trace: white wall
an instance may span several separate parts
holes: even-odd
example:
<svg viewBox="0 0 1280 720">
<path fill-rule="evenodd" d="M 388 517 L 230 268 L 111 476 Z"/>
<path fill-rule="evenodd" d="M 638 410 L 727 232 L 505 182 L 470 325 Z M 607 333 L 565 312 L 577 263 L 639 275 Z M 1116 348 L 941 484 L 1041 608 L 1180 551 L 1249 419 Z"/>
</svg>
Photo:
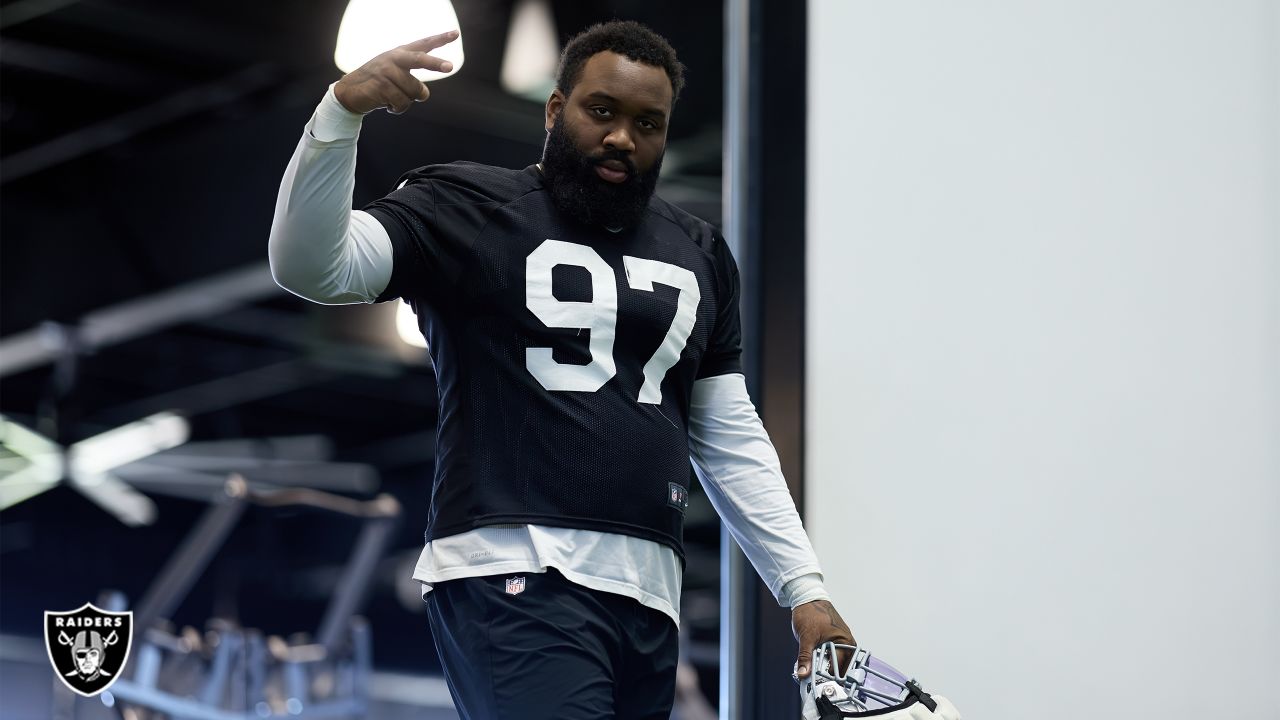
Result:
<svg viewBox="0 0 1280 720">
<path fill-rule="evenodd" d="M 998 0 L 955 2 L 812 0 L 809 23 L 807 519 L 836 601 L 860 642 L 954 701 L 969 720 L 1275 717 L 1280 653 L 1280 5 L 1275 1 Z"/>
</svg>

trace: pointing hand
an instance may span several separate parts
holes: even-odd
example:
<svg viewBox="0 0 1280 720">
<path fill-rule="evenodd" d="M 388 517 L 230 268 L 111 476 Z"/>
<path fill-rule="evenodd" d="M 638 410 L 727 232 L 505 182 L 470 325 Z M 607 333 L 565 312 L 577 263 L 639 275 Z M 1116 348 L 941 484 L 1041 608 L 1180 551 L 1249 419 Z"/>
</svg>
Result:
<svg viewBox="0 0 1280 720">
<path fill-rule="evenodd" d="M 420 68 L 441 72 L 452 71 L 452 63 L 429 54 L 433 50 L 457 39 L 459 31 L 450 31 L 411 42 L 382 53 L 340 79 L 334 87 L 335 95 L 340 103 L 349 111 L 363 114 L 384 106 L 393 114 L 402 114 L 415 102 L 425 101 L 430 95 L 426 84 L 414 77 L 409 71 Z"/>
</svg>

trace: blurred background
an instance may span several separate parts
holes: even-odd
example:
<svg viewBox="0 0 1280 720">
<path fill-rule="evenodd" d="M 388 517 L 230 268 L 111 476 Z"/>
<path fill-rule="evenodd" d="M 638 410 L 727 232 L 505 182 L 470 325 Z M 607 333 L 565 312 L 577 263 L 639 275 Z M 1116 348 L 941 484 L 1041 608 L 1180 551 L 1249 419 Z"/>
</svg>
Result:
<svg viewBox="0 0 1280 720">
<path fill-rule="evenodd" d="M 1020 2 L 603 2 L 459 0 L 452 7 L 466 62 L 405 116 L 370 113 L 360 138 L 355 204 L 384 195 L 407 168 L 460 159 L 523 168 L 541 154 L 543 103 L 560 46 L 591 23 L 616 17 L 643 21 L 670 39 L 689 71 L 673 120 L 659 194 L 723 229 L 741 267 L 747 379 L 825 570 L 832 597 L 860 641 L 977 719 L 1268 716 L 1267 692 L 1280 672 L 1280 5 L 1272 0 Z M 334 63 L 340 24 L 360 0 L 254 3 L 15 0 L 0 5 L 0 718 L 147 717 L 165 702 L 175 718 L 242 701 L 258 686 L 271 701 L 244 707 L 257 717 L 319 711 L 380 718 L 454 718 L 411 573 L 426 520 L 435 417 L 435 381 L 425 353 L 397 330 L 395 306 L 316 307 L 277 288 L 266 269 L 266 240 L 280 176 L 316 103 L 341 72 Z M 688 516 L 679 719 L 797 716 L 788 618 L 753 576 L 699 491 Z M 111 701 L 77 699 L 53 677 L 41 636 L 44 610 L 72 610 L 90 601 L 155 618 L 133 649 L 151 647 L 151 677 L 117 681 Z"/>
</svg>

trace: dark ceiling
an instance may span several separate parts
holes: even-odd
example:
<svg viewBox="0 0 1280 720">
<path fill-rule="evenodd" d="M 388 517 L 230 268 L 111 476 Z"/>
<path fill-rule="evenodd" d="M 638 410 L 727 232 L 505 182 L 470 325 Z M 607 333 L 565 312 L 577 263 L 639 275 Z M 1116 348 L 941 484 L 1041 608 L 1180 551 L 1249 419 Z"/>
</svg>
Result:
<svg viewBox="0 0 1280 720">
<path fill-rule="evenodd" d="M 267 3 L 21 0 L 0 5 L 0 118 L 3 122 L 0 164 L 4 272 L 0 327 L 6 335 L 50 318 L 72 323 L 90 310 L 263 259 L 275 188 L 301 128 L 328 83 L 341 76 L 332 63 L 333 40 L 346 2 L 279 0 Z M 498 74 L 512 2 L 504 0 L 468 0 L 457 4 L 468 57 L 460 75 L 433 84 L 433 99 L 402 118 L 372 115 L 362 136 L 358 201 L 380 195 L 403 170 L 422 164 L 462 159 L 521 166 L 536 159 L 541 146 L 540 104 L 508 96 L 498 88 Z M 689 84 L 671 128 L 666 195 L 700 213 L 718 215 L 722 55 L 720 6 L 714 3 L 554 3 L 561 38 L 595 21 L 621 16 L 647 22 L 672 40 L 689 70 Z"/>
<path fill-rule="evenodd" d="M 279 179 L 313 107 L 340 72 L 332 64 L 333 43 L 345 0 L 246 2 L 102 0 L 20 0 L 0 4 L 0 371 L 0 413 L 65 445 L 165 409 L 189 417 L 192 443 L 320 435 L 329 448 L 318 461 L 366 464 L 376 470 L 377 490 L 393 493 L 406 509 L 392 554 L 405 557 L 420 548 L 432 462 L 435 386 L 429 362 L 393 339 L 386 308 L 314 306 L 275 287 L 265 273 L 267 237 Z M 378 111 L 367 117 L 360 142 L 356 205 L 375 199 L 411 166 L 463 159 L 521 168 L 537 159 L 543 140 L 541 104 L 506 95 L 497 80 L 512 1 L 457 0 L 467 59 L 460 74 L 432 85 L 432 100 L 397 118 Z M 68 487 L 59 487 L 7 509 L 0 520 L 3 585 L 28 590 L 20 603 L 7 591 L 0 632 L 38 633 L 26 614 L 43 607 L 77 607 L 103 587 L 120 587 L 135 598 L 204 504 L 156 492 L 156 524 L 130 529 Z M 723 7 L 717 2 L 552 2 L 560 40 L 596 21 L 617 17 L 643 21 L 670 39 L 688 68 L 688 84 L 673 119 L 660 194 L 718 224 L 720 208 Z M 303 566 L 344 561 L 347 550 L 329 519 L 267 513 L 236 555 L 233 542 L 206 583 L 224 582 L 231 575 L 247 584 L 267 581 L 252 563 L 265 552 Z M 689 585 L 714 588 L 716 524 L 705 512 L 689 525 Z M 307 585 L 273 579 L 270 594 L 288 595 Z M 370 603 L 393 604 L 391 587 L 378 587 Z M 210 611 L 208 602 L 184 610 L 195 624 Z"/>
</svg>

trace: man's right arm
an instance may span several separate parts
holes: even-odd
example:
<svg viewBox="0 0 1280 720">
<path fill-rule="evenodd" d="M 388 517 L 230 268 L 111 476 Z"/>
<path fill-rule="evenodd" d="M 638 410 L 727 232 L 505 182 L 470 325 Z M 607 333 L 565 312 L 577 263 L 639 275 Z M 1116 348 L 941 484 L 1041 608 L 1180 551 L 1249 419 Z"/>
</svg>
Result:
<svg viewBox="0 0 1280 720">
<path fill-rule="evenodd" d="M 451 64 L 430 55 L 429 51 L 455 40 L 458 33 L 450 32 L 419 40 L 383 53 L 331 85 L 308 124 L 283 177 L 276 204 L 268 250 L 273 277 L 280 286 L 306 299 L 325 304 L 369 303 L 378 298 L 391 281 L 394 254 L 392 242 L 385 228 L 370 214 L 352 208 L 357 140 L 363 114 L 384 106 L 395 115 L 430 97 L 426 85 L 410 75 L 415 68 L 449 71 Z"/>
<path fill-rule="evenodd" d="M 282 179 L 269 240 L 268 254 L 274 279 L 283 288 L 306 299 L 323 304 L 371 303 L 386 287 L 392 274 L 392 243 L 384 227 L 369 214 L 352 208 L 357 141 L 363 115 L 349 111 L 337 101 L 332 84 L 308 123 Z"/>
</svg>

